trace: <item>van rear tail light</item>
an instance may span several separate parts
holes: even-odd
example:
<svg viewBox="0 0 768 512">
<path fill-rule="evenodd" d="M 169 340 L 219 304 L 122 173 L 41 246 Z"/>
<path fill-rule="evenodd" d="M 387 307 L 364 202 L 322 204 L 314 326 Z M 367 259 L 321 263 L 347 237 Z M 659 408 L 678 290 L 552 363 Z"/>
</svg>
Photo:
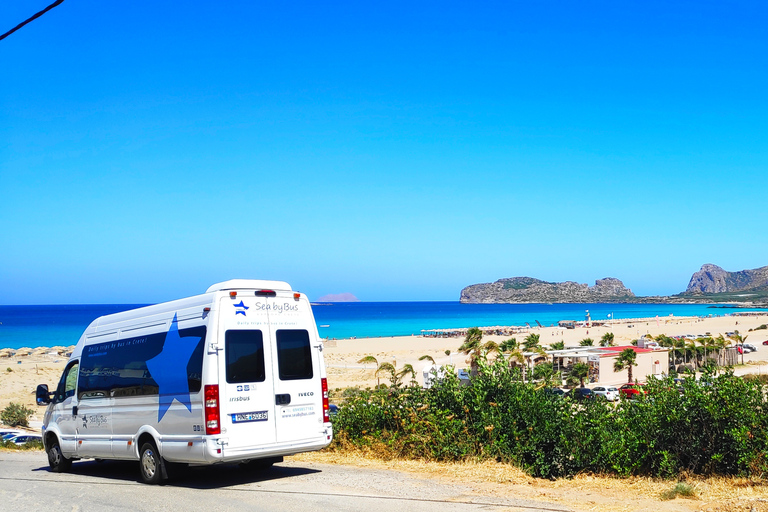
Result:
<svg viewBox="0 0 768 512">
<path fill-rule="evenodd" d="M 294 293 L 293 296 L 294 300 L 300 300 L 301 294 L 302 293 Z"/>
<path fill-rule="evenodd" d="M 323 403 L 322 401 L 323 413 L 323 422 L 330 422 L 329 396 L 328 391 L 327 379 L 322 377 L 321 381 L 322 391 L 322 395 Z"/>
<path fill-rule="evenodd" d="M 219 399 L 219 390 L 218 385 L 206 385 L 204 388 L 204 404 L 205 426 L 207 435 L 216 435 L 221 433 Z"/>
</svg>

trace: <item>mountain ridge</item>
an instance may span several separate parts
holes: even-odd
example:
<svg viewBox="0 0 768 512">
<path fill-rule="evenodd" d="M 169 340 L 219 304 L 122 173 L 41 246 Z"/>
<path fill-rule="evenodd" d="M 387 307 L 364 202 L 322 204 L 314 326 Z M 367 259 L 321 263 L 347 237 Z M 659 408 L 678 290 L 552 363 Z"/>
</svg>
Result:
<svg viewBox="0 0 768 512">
<path fill-rule="evenodd" d="M 499 279 L 494 282 L 469 285 L 461 290 L 460 302 L 465 303 L 585 303 L 594 302 L 609 303 L 613 302 L 634 303 L 665 302 L 673 303 L 708 302 L 729 302 L 768 305 L 768 266 L 735 272 L 729 272 L 716 265 L 707 263 L 702 265 L 701 269 L 693 274 L 685 291 L 671 296 L 637 296 L 618 279 L 611 277 L 596 280 L 594 286 L 569 281 L 559 282 L 549 282 L 526 276 Z"/>
</svg>

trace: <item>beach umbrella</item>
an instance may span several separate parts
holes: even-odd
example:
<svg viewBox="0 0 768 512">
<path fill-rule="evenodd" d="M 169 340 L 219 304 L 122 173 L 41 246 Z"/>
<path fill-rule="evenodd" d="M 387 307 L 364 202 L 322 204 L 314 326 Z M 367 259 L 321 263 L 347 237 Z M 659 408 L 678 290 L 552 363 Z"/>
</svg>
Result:
<svg viewBox="0 0 768 512">
<path fill-rule="evenodd" d="M 15 352 L 13 349 L 5 348 L 4 349 L 0 349 L 0 357 L 8 357 L 12 356 Z"/>
<path fill-rule="evenodd" d="M 16 353 L 17 356 L 25 356 L 29 355 L 32 351 L 32 349 L 28 347 L 22 347 L 17 350 Z"/>
<path fill-rule="evenodd" d="M 47 347 L 38 347 L 31 351 L 32 356 L 33 355 L 42 355 L 47 353 L 50 349 Z"/>
<path fill-rule="evenodd" d="M 50 349 L 50 352 L 55 352 L 59 354 L 63 354 L 62 353 L 67 351 L 67 348 L 62 346 L 55 346 Z"/>
</svg>

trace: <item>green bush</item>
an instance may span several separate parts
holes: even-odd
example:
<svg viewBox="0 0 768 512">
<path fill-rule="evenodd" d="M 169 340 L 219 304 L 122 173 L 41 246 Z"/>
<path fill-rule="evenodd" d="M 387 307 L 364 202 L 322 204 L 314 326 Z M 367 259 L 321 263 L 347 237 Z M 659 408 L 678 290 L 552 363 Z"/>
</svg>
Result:
<svg viewBox="0 0 768 512">
<path fill-rule="evenodd" d="M 29 418 L 35 411 L 17 403 L 11 402 L 0 414 L 0 421 L 5 424 L 13 427 L 18 426 L 27 427 Z"/>
<path fill-rule="evenodd" d="M 462 386 L 456 376 L 450 373 L 431 389 L 397 388 L 358 391 L 349 397 L 334 420 L 336 447 L 352 446 L 364 449 L 375 449 L 386 456 L 445 461 L 472 459 L 494 459 L 515 464 L 535 476 L 550 478 L 570 476 L 583 471 L 624 475 L 674 476 L 684 471 L 694 474 L 757 475 L 768 472 L 768 459 L 764 448 L 768 443 L 768 407 L 760 383 L 736 377 L 731 373 L 707 376 L 706 384 L 687 377 L 679 385 L 672 378 L 648 382 L 646 396 L 613 404 L 602 400 L 576 402 L 550 394 L 530 383 L 523 383 L 518 369 L 509 367 L 500 360 L 491 364 L 480 362 L 479 373 L 470 386 Z"/>
</svg>

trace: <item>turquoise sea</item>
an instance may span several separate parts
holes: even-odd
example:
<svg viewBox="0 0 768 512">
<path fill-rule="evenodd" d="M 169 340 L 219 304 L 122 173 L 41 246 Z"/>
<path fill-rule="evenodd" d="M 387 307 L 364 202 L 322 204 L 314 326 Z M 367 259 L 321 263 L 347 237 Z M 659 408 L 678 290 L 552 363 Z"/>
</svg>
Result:
<svg viewBox="0 0 768 512">
<path fill-rule="evenodd" d="M 535 327 L 537 321 L 547 327 L 561 320 L 584 320 L 587 309 L 593 320 L 640 318 L 678 316 L 715 316 L 728 315 L 737 311 L 767 311 L 758 309 L 738 309 L 715 307 L 708 305 L 624 304 L 462 304 L 457 302 L 360 302 L 350 303 L 316 304 L 313 308 L 320 335 L 327 338 L 373 337 L 420 334 L 422 330 L 493 326 L 523 326 L 527 323 Z M 0 306 L 0 348 L 69 346 L 75 344 L 86 327 L 97 317 L 142 306 L 138 305 L 46 305 L 42 306 Z"/>
</svg>

